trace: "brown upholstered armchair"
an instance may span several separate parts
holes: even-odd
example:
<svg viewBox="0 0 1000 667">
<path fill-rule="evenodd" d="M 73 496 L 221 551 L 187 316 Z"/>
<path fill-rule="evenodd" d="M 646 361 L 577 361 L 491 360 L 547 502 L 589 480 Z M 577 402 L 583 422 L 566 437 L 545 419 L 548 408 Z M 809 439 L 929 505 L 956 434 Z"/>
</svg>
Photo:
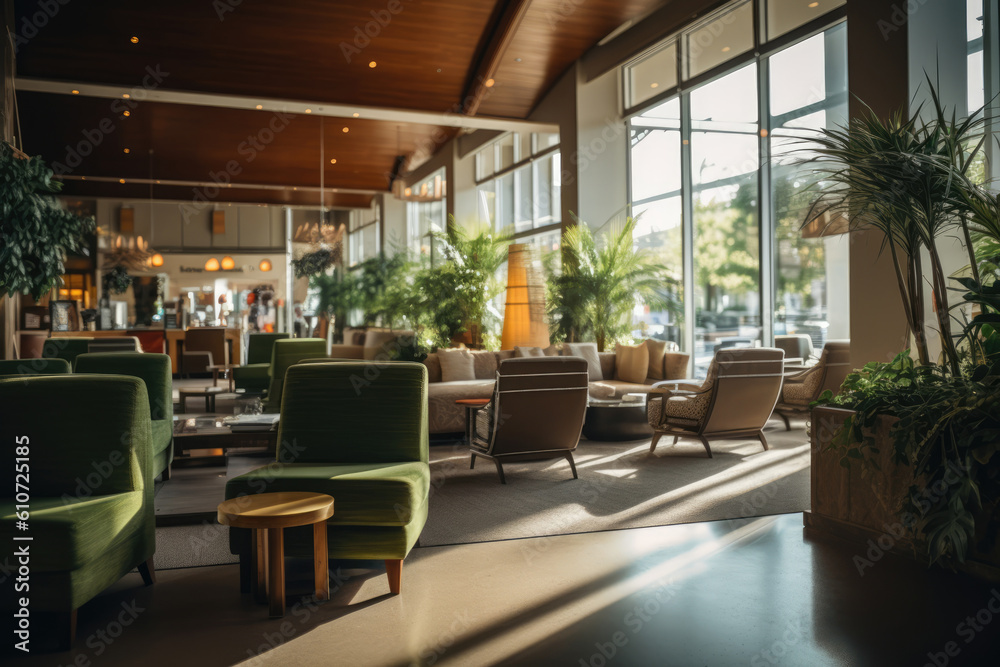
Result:
<svg viewBox="0 0 1000 667">
<path fill-rule="evenodd" d="M 817 364 L 792 375 L 786 376 L 780 399 L 774 411 L 784 422 L 787 430 L 791 430 L 789 416 L 807 416 L 810 410 L 809 405 L 828 389 L 837 394 L 851 368 L 849 341 L 828 341 L 824 346 Z"/>
<path fill-rule="evenodd" d="M 784 351 L 776 348 L 725 348 L 718 351 L 709 368 L 706 380 L 699 386 L 666 382 L 657 384 L 649 395 L 647 410 L 649 422 L 654 431 L 650 452 L 654 451 L 662 435 L 673 435 L 675 445 L 679 438 L 696 438 L 701 441 L 709 457 L 713 457 L 708 438 L 757 437 L 767 451 L 768 445 L 762 430 L 771 415 L 779 396 L 782 384 Z"/>
<path fill-rule="evenodd" d="M 532 357 L 507 359 L 500 362 L 493 397 L 489 405 L 478 413 L 471 446 L 470 468 L 474 468 L 477 456 L 494 461 L 502 484 L 506 483 L 502 463 L 565 458 L 571 467 L 574 479 L 578 477 L 572 453 L 579 442 L 587 406 L 589 373 L 587 361 L 577 357 Z"/>
<path fill-rule="evenodd" d="M 188 376 L 193 373 L 203 373 L 208 372 L 208 366 L 228 364 L 227 343 L 225 337 L 225 328 L 219 327 L 195 327 L 187 330 L 180 350 L 179 371 L 182 376 Z"/>
</svg>

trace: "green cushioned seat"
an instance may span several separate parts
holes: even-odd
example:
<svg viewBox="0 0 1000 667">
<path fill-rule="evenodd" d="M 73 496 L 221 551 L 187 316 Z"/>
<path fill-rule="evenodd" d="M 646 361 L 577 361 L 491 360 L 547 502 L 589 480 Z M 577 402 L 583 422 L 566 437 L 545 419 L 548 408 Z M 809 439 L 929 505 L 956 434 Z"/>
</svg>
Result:
<svg viewBox="0 0 1000 667">
<path fill-rule="evenodd" d="M 17 454 L 16 438 L 28 436 L 30 464 L 32 555 L 31 612 L 72 612 L 139 565 L 147 577 L 155 547 L 150 404 L 143 380 L 119 375 L 63 375 L 0 380 L 0 402 L 15 418 L 0 419 L 1 465 L 13 472 Z M 12 562 L 14 548 L 9 517 L 16 500 L 13 483 L 0 488 L 0 562 Z M 0 596 L 0 608 L 11 608 L 14 596 Z"/>
<path fill-rule="evenodd" d="M 331 494 L 334 498 L 334 516 L 327 522 L 330 558 L 385 560 L 399 566 L 416 542 L 426 522 L 430 483 L 428 459 L 427 372 L 423 364 L 400 362 L 386 364 L 346 361 L 338 363 L 303 363 L 288 367 L 283 388 L 276 463 L 227 481 L 226 498 L 271 491 L 305 491 Z M 312 555 L 311 528 L 286 529 L 285 553 L 305 557 Z M 230 529 L 231 551 L 241 557 L 241 576 L 248 581 L 251 544 L 249 531 Z M 390 576 L 390 590 L 398 592 L 399 580 Z"/>
<path fill-rule="evenodd" d="M 89 345 L 93 338 L 89 337 L 60 337 L 56 338 L 48 338 L 43 345 L 42 358 L 58 358 L 63 359 L 69 362 L 71 367 L 75 369 L 75 362 L 77 357 L 88 352 Z"/>
<path fill-rule="evenodd" d="M 290 335 L 286 333 L 257 333 L 248 336 L 247 349 L 247 364 L 233 369 L 233 375 L 234 387 L 250 393 L 264 393 L 269 389 L 270 383 L 269 371 L 275 341 L 289 339 Z"/>
<path fill-rule="evenodd" d="M 266 398 L 263 403 L 265 413 L 277 413 L 280 409 L 285 376 L 287 369 L 302 360 L 326 356 L 327 352 L 327 345 L 324 339 L 310 338 L 312 339 L 297 339 L 275 340 L 269 370 L 269 386 Z"/>
<path fill-rule="evenodd" d="M 304 483 L 310 491 L 329 494 L 335 498 L 335 515 L 328 522 L 332 525 L 405 526 L 409 518 L 396 511 L 397 507 L 413 508 L 422 504 L 429 494 L 430 475 L 428 466 L 420 462 L 404 463 L 338 465 L 304 464 L 294 466 L 285 477 L 284 470 L 272 470 L 267 466 L 238 477 L 239 482 L 232 485 L 233 495 L 250 494 L 263 483 L 268 483 L 269 491 L 299 491 Z M 374 497 L 380 497 L 380 503 L 371 502 Z"/>
<path fill-rule="evenodd" d="M 35 358 L 29 359 L 0 360 L 0 378 L 15 377 L 30 375 L 50 375 L 67 374 L 71 372 L 71 366 L 69 361 L 59 358 Z"/>
<path fill-rule="evenodd" d="M 167 354 L 151 353 L 138 354 L 130 353 L 90 353 L 80 355 L 76 362 L 76 373 L 127 375 L 142 379 L 146 385 L 152 421 L 153 471 L 154 478 L 164 472 L 165 478 L 169 478 L 170 465 L 173 460 L 173 404 L 171 359 Z"/>
<path fill-rule="evenodd" d="M 92 560 L 100 558 L 106 545 L 113 541 L 122 528 L 137 520 L 142 520 L 143 492 L 139 491 L 93 497 L 80 497 L 73 495 L 56 498 L 42 498 L 31 502 L 30 533 L 35 543 L 44 544 L 45 548 L 34 553 L 31 560 L 32 572 L 50 572 L 77 569 Z M 0 540 L 11 541 L 15 535 L 15 503 L 13 499 L 0 500 Z"/>
</svg>

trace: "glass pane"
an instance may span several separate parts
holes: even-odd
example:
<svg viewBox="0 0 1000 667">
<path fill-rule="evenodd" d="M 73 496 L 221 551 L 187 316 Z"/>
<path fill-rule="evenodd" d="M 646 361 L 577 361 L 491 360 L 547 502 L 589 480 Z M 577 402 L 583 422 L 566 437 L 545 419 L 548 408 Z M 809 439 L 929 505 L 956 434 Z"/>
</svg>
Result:
<svg viewBox="0 0 1000 667">
<path fill-rule="evenodd" d="M 694 217 L 695 377 L 704 377 L 716 351 L 728 347 L 747 347 L 760 345 L 761 329 L 759 285 L 759 232 L 756 212 L 757 176 L 756 171 L 738 180 L 736 184 L 694 191 Z"/>
<path fill-rule="evenodd" d="M 803 25 L 842 5 L 846 4 L 846 0 L 767 0 L 767 39 L 772 39 Z"/>
<path fill-rule="evenodd" d="M 481 180 L 490 177 L 495 171 L 495 145 L 491 145 L 481 150 L 478 155 L 478 179 Z"/>
<path fill-rule="evenodd" d="M 514 154 L 514 134 L 512 133 L 502 138 L 498 143 L 500 154 L 500 161 L 498 169 L 501 170 L 508 168 L 513 165 L 515 161 Z"/>
<path fill-rule="evenodd" d="M 532 155 L 531 142 L 532 133 L 515 133 L 517 151 L 516 160 L 519 162 L 528 159 Z"/>
<path fill-rule="evenodd" d="M 677 51 L 676 41 L 671 43 L 644 57 L 627 67 L 629 99 L 628 106 L 633 107 L 677 85 L 677 67 L 676 63 Z"/>
<path fill-rule="evenodd" d="M 718 66 L 734 57 L 752 49 L 754 45 L 753 22 L 753 4 L 748 1 L 735 8 L 710 19 L 684 34 L 684 46 L 686 53 L 686 78 L 691 78 Z"/>
<path fill-rule="evenodd" d="M 681 185 L 680 160 L 680 132 L 675 130 L 666 130 L 640 128 L 631 130 L 631 175 L 632 201 L 639 201 L 652 197 L 672 192 L 679 192 Z"/>
<path fill-rule="evenodd" d="M 500 178 L 498 182 L 498 190 L 499 204 L 498 221 L 497 225 L 499 230 L 514 223 L 514 203 L 515 199 L 514 186 L 514 175 L 511 173 Z"/>
<path fill-rule="evenodd" d="M 514 174 L 516 186 L 515 211 L 515 231 L 519 232 L 531 229 L 533 225 L 532 216 L 532 186 L 531 165 L 518 169 Z"/>
<path fill-rule="evenodd" d="M 553 205 L 558 206 L 559 202 L 554 202 L 552 191 L 552 157 L 548 156 L 534 163 L 535 184 L 534 189 L 534 204 L 535 226 L 542 226 L 553 223 L 552 215 Z"/>
<path fill-rule="evenodd" d="M 676 342 L 681 349 L 686 349 L 683 340 L 683 288 L 682 202 L 680 196 L 674 196 L 634 207 L 633 214 L 637 219 L 635 238 L 637 247 L 648 250 L 658 262 L 666 267 L 672 280 L 664 286 L 664 295 L 668 305 L 654 309 L 645 304 L 639 304 L 633 314 L 633 336 L 637 338 L 651 338 Z"/>
<path fill-rule="evenodd" d="M 674 97 L 648 110 L 639 116 L 632 118 L 631 121 L 633 127 L 640 126 L 649 126 L 676 129 L 680 129 L 680 97 Z"/>
<path fill-rule="evenodd" d="M 967 0 L 966 6 L 967 41 L 973 41 L 979 38 L 983 37 L 983 21 L 984 9 L 983 0 Z"/>
<path fill-rule="evenodd" d="M 721 130 L 756 133 L 758 129 L 757 74 L 756 64 L 750 64 L 723 77 L 695 89 L 690 94 L 692 129 Z"/>
<path fill-rule="evenodd" d="M 983 56 L 984 52 L 981 50 L 967 56 L 967 107 L 970 114 L 981 108 L 985 102 L 985 84 L 983 60 Z"/>
<path fill-rule="evenodd" d="M 703 132 L 694 132 L 691 139 L 692 159 L 692 176 L 694 185 L 706 184 L 756 172 L 760 164 L 759 155 L 758 139 L 756 135 Z"/>
<path fill-rule="evenodd" d="M 477 189 L 478 208 L 480 223 L 487 225 L 492 229 L 496 223 L 496 194 L 494 189 L 495 183 L 491 182 L 482 186 Z"/>
<path fill-rule="evenodd" d="M 817 129 L 844 122 L 847 113 L 846 34 L 846 24 L 840 24 L 823 33 L 792 46 L 772 56 L 769 61 L 771 124 L 772 129 L 789 128 Z"/>
</svg>

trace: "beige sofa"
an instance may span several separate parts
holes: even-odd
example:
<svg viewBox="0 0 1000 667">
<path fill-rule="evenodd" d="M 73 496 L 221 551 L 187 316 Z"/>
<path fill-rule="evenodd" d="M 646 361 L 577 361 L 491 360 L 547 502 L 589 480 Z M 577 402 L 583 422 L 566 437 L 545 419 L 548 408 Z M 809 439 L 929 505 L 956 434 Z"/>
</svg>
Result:
<svg viewBox="0 0 1000 667">
<path fill-rule="evenodd" d="M 458 433 L 465 431 L 465 407 L 454 402 L 459 399 L 490 399 L 492 395 L 499 362 L 514 357 L 514 350 L 497 351 L 472 351 L 475 379 L 471 380 L 443 382 L 441 365 L 438 353 L 429 354 L 424 363 L 428 369 L 429 381 L 428 390 L 429 428 L 431 434 Z M 616 356 L 614 352 L 599 353 L 603 379 L 599 382 L 590 382 L 590 395 L 594 398 L 618 398 L 628 393 L 648 393 L 653 383 L 662 380 L 647 377 L 643 384 L 626 382 L 618 379 L 615 370 Z M 689 355 L 670 350 L 664 357 L 663 380 L 686 378 Z M 547 348 L 546 353 L 550 357 L 559 354 L 559 349 Z"/>
<path fill-rule="evenodd" d="M 369 329 L 365 330 L 348 328 L 344 330 L 344 344 L 335 344 L 330 346 L 330 357 L 337 359 L 375 360 L 382 351 L 391 358 L 393 350 L 400 345 L 411 343 L 414 335 L 412 331 L 377 329 Z"/>
</svg>

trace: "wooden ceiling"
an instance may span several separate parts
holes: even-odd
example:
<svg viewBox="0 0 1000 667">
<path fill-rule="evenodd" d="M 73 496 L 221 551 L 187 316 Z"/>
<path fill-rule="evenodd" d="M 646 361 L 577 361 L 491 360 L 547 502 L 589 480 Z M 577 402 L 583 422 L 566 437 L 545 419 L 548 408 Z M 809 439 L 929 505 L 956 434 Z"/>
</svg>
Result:
<svg viewBox="0 0 1000 667">
<path fill-rule="evenodd" d="M 482 99 L 478 115 L 524 119 L 564 70 L 606 34 L 625 21 L 643 15 L 665 0 L 288 0 L 143 0 L 104 0 L 100 3 L 55 3 L 59 10 L 30 39 L 18 40 L 17 77 L 66 82 L 65 95 L 22 91 L 17 96 L 24 150 L 56 163 L 106 118 L 114 127 L 70 173 L 90 180 L 67 180 L 66 191 L 81 196 L 101 196 L 114 186 L 131 189 L 135 178 L 203 183 L 235 162 L 240 173 L 231 176 L 237 186 L 288 186 L 283 189 L 229 188 L 220 200 L 292 203 L 300 198 L 294 189 L 320 186 L 320 123 L 324 123 L 324 184 L 328 188 L 385 191 L 397 155 L 434 151 L 457 130 L 432 124 L 293 115 L 261 150 L 241 150 L 271 122 L 272 112 L 160 102 L 137 102 L 126 118 L 112 99 L 69 94 L 74 84 L 139 85 L 150 67 L 163 73 L 162 90 L 242 96 L 250 99 L 303 101 L 443 113 L 460 109 L 504 19 L 519 4 L 517 28 L 502 40 L 495 62 L 495 84 Z M 39 12 L 37 0 L 15 0 L 16 24 L 21 35 L 25 19 Z M 188 199 L 192 187 L 163 188 L 163 194 Z M 338 205 L 355 205 L 365 197 L 344 194 Z M 100 179 L 126 179 L 126 184 L 102 183 Z"/>
</svg>

